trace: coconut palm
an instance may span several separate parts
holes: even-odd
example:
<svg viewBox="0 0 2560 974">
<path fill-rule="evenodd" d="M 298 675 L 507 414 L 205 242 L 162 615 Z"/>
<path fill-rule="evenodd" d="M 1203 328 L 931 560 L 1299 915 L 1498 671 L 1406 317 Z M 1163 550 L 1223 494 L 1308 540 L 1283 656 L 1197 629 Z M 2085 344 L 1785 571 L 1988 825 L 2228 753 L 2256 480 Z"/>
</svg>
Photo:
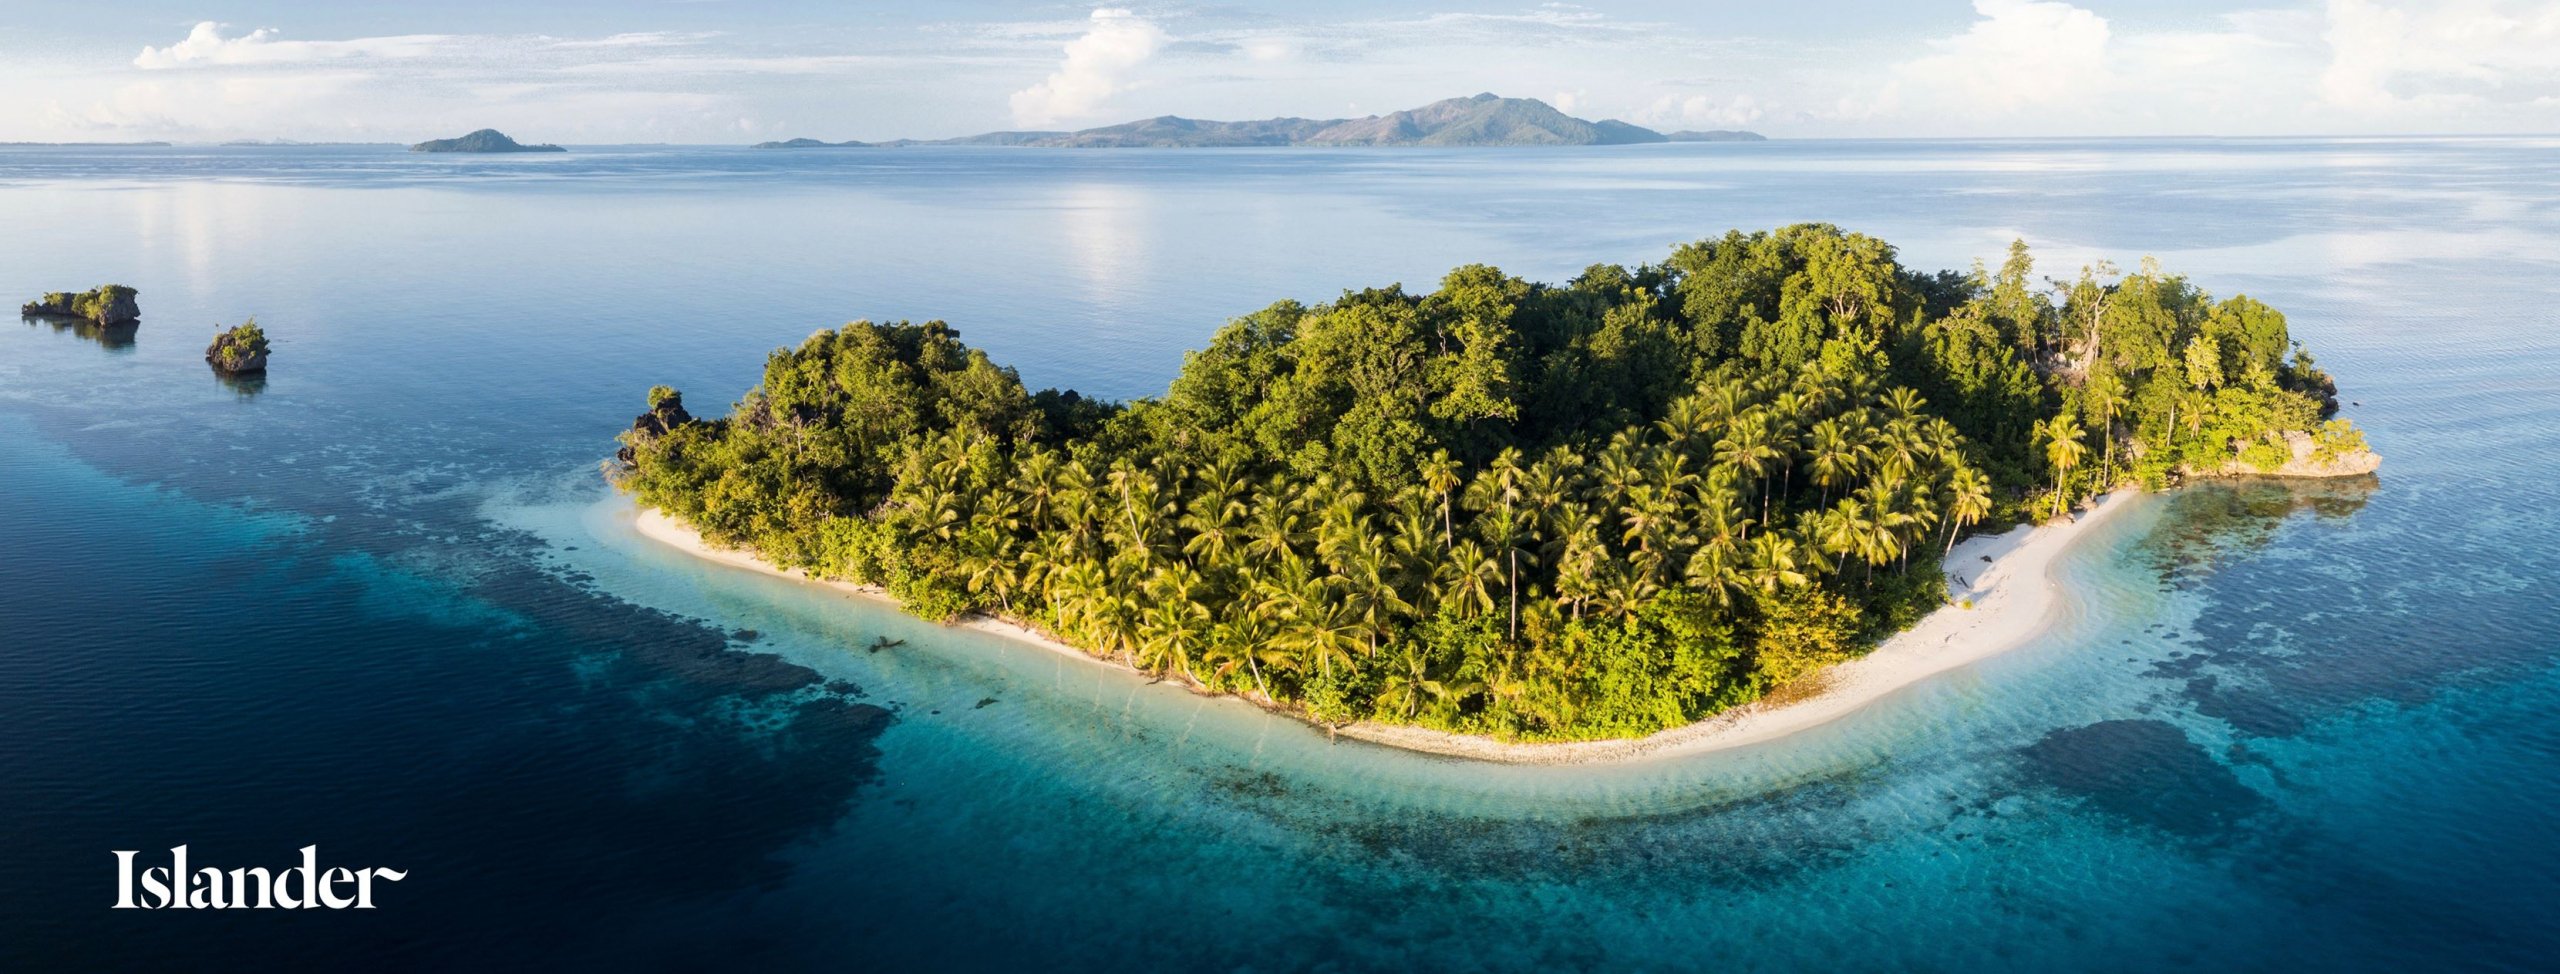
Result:
<svg viewBox="0 0 2560 974">
<path fill-rule="evenodd" d="M 1815 422 L 1808 435 L 1807 448 L 1813 478 L 1821 490 L 1820 506 L 1828 507 L 1830 490 L 1856 477 L 1872 456 L 1872 451 L 1859 436 L 1860 432 L 1837 416 Z"/>
<path fill-rule="evenodd" d="M 2067 496 L 2068 476 L 2085 455 L 2086 447 L 2080 440 L 2084 433 L 2075 418 L 2065 414 L 2037 423 L 2033 432 L 2035 438 L 2044 441 L 2047 460 L 2054 469 L 2056 477 L 2054 518 L 2062 515 Z"/>
<path fill-rule="evenodd" d="M 1754 539 L 1751 545 L 1747 579 L 1765 593 L 1774 592 L 1783 587 L 1800 586 L 1809 583 L 1809 577 L 1800 567 L 1800 546 L 1780 532 L 1768 532 Z"/>
<path fill-rule="evenodd" d="M 1423 487 L 1437 496 L 1443 525 L 1443 550 L 1455 545 L 1452 492 L 1462 483 L 1462 468 L 1443 448 L 1422 462 L 1421 471 Z"/>
<path fill-rule="evenodd" d="M 1948 531 L 1944 554 L 1951 554 L 1956 535 L 1960 529 L 1977 523 L 1990 512 L 1992 499 L 1991 486 L 1988 475 L 1959 463 L 1950 473 L 1949 494 L 1947 516 Z"/>
<path fill-rule="evenodd" d="M 1436 702 L 1448 696 L 1450 691 L 1442 682 L 1431 677 L 1427 661 L 1413 645 L 1408 644 L 1397 654 L 1396 665 L 1387 672 L 1380 686 L 1377 705 L 1383 710 L 1408 719 L 1415 715 L 1426 702 Z"/>
</svg>

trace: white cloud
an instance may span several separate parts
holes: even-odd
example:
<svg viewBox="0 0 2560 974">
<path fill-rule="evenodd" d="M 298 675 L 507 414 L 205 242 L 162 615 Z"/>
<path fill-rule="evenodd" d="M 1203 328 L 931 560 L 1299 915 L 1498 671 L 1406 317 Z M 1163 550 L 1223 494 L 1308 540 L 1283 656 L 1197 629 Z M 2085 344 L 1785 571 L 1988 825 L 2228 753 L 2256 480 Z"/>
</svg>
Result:
<svg viewBox="0 0 2560 974">
<path fill-rule="evenodd" d="M 1064 46 L 1065 56 L 1058 69 L 1037 85 L 1013 93 L 1010 104 L 1016 122 L 1038 127 L 1090 116 L 1112 96 L 1126 88 L 1128 72 L 1151 58 L 1169 39 L 1163 29 L 1123 8 L 1094 9 L 1087 31 Z"/>
<path fill-rule="evenodd" d="M 143 69 L 296 63 L 346 58 L 411 58 L 432 54 L 457 39 L 449 35 L 407 35 L 332 41 L 280 41 L 278 31 L 263 27 L 237 37 L 222 37 L 222 25 L 209 20 L 197 24 L 184 39 L 166 47 L 145 46 L 132 64 Z"/>
<path fill-rule="evenodd" d="M 591 49 L 680 46 L 717 36 L 716 32 L 685 32 L 649 31 L 619 33 L 600 38 L 560 40 L 552 42 L 551 47 L 570 50 Z"/>
<path fill-rule="evenodd" d="M 2107 21 L 2092 12 L 2057 0 L 1974 0 L 1974 8 L 1979 17 L 1964 34 L 1931 42 L 1933 53 L 1901 64 L 1895 72 L 1894 98 L 1920 101 L 1930 106 L 2003 114 L 2082 99 L 2107 84 L 2111 31 Z"/>
<path fill-rule="evenodd" d="M 2320 94 L 2328 103 L 2342 108 L 2396 113 L 2408 109 L 2454 109 L 2496 103 L 2547 103 L 2560 89 L 2560 7 L 2545 3 L 2462 0 L 2395 7 L 2366 0 L 2331 0 L 2327 6 L 2324 37 L 2331 51 L 2331 61 L 2320 77 Z"/>
</svg>

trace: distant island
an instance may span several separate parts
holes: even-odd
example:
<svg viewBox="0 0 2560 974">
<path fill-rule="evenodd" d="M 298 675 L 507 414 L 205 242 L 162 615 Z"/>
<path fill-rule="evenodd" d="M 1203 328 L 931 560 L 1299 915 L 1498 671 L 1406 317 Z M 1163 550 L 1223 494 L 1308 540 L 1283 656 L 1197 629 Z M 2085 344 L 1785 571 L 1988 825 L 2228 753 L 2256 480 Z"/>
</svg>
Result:
<svg viewBox="0 0 2560 974">
<path fill-rule="evenodd" d="M 533 152 L 566 152 L 563 147 L 551 144 L 528 145 L 519 143 L 495 129 L 481 129 L 458 138 L 434 140 L 411 145 L 408 151 L 438 153 L 510 153 Z"/>
<path fill-rule="evenodd" d="M 1757 133 L 1730 131 L 1662 133 L 1619 120 L 1590 121 L 1572 117 L 1537 99 L 1507 98 L 1485 93 L 1384 115 L 1352 119 L 1281 118 L 1230 122 L 1166 116 L 1077 131 L 1004 131 L 950 139 L 829 142 L 804 137 L 756 144 L 759 149 L 884 148 L 920 145 L 973 145 L 1070 148 L 1345 146 L 1574 146 L 1685 142 L 1764 141 Z"/>
<path fill-rule="evenodd" d="M 927 619 L 985 616 L 977 623 L 1398 745 L 1478 753 L 1514 742 L 1631 739 L 1697 723 L 1774 694 L 1814 694 L 1842 666 L 1858 666 L 1870 694 L 1947 666 L 1941 645 L 1963 634 L 1995 649 L 2032 636 L 2053 604 L 2044 570 L 2061 541 L 2124 505 L 2097 495 L 2226 474 L 2369 475 L 2380 461 L 2336 409 L 2335 384 L 2292 338 L 2283 313 L 2244 295 L 2218 299 L 2149 261 L 2125 275 L 2102 263 L 2047 286 L 2023 243 L 1969 273 L 1910 270 L 1886 242 L 1821 223 L 1699 240 L 1645 266 L 1594 265 L 1566 283 L 1540 284 L 1469 264 L 1422 292 L 1388 284 L 1312 305 L 1286 300 L 1228 323 L 1157 397 L 1119 404 L 1025 385 L 943 322 L 853 323 L 770 354 L 761 381 L 724 417 L 693 417 L 674 388 L 652 388 L 612 479 L 643 506 L 642 532 L 716 558 L 872 588 Z M 2048 521 L 2010 557 L 1945 561 L 1966 531 Z M 1871 649 L 1927 618 L 1934 628 L 1880 677 Z"/>
</svg>

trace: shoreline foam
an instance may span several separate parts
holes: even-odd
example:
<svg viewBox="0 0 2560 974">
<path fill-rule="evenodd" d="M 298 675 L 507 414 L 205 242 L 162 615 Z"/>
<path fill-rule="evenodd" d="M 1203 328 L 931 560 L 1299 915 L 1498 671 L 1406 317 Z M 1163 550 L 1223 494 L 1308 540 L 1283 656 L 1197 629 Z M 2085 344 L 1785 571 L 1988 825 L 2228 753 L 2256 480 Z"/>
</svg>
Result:
<svg viewBox="0 0 2560 974">
<path fill-rule="evenodd" d="M 1828 668 L 1817 694 L 1783 703 L 1754 703 L 1640 738 L 1568 742 L 1511 742 L 1420 727 L 1361 721 L 1330 730 L 1341 737 L 1420 753 L 1508 764 L 1578 765 L 1702 754 L 1768 742 L 1832 722 L 1925 679 L 2010 651 L 2044 634 L 2068 603 L 2052 572 L 2053 564 L 2073 543 L 2132 504 L 2136 492 L 2120 491 L 2099 497 L 2072 521 L 2016 527 L 2004 533 L 1968 538 L 1943 559 L 1942 569 L 1968 582 L 1950 586 L 1950 597 L 1973 606 L 1945 605 L 1861 657 Z M 631 527 L 645 538 L 722 565 L 824 586 L 896 609 L 898 601 L 876 586 L 812 578 L 804 572 L 779 568 L 742 549 L 714 547 L 693 529 L 659 510 L 635 508 Z M 974 616 L 954 625 L 1017 641 L 1148 680 L 1156 677 L 1111 659 L 1095 656 L 1026 625 L 988 616 Z M 1238 696 L 1241 701 L 1294 717 L 1296 713 Z"/>
</svg>

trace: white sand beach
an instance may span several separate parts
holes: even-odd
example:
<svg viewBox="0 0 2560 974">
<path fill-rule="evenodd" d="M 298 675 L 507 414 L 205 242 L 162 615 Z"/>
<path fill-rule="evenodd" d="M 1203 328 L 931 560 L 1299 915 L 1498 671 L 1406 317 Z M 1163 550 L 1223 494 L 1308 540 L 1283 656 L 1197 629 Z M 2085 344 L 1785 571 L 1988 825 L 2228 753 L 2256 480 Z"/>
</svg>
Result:
<svg viewBox="0 0 2560 974">
<path fill-rule="evenodd" d="M 1518 743 L 1409 726 L 1359 722 L 1335 729 L 1341 737 L 1426 753 L 1502 763 L 1557 765 L 1589 764 L 1700 754 L 1771 741 L 1839 719 L 1914 683 L 2022 646 L 2046 630 L 2066 605 L 2066 595 L 2050 573 L 2057 558 L 2077 540 L 2132 504 L 2133 493 L 2120 492 L 2100 497 L 2071 520 L 1966 539 L 1944 559 L 1953 598 L 1972 606 L 1947 605 L 1862 657 L 1826 670 L 1820 692 L 1780 704 L 1754 703 L 1696 723 L 1636 739 L 1549 743 Z M 825 586 L 892 606 L 897 602 L 877 587 L 809 578 L 804 572 L 777 568 L 745 550 L 714 547 L 690 527 L 655 509 L 636 509 L 632 526 L 640 535 L 719 564 Z M 977 616 L 961 624 L 1148 680 L 1154 678 L 1120 663 L 1092 655 L 1028 627 L 998 619 Z"/>
</svg>

